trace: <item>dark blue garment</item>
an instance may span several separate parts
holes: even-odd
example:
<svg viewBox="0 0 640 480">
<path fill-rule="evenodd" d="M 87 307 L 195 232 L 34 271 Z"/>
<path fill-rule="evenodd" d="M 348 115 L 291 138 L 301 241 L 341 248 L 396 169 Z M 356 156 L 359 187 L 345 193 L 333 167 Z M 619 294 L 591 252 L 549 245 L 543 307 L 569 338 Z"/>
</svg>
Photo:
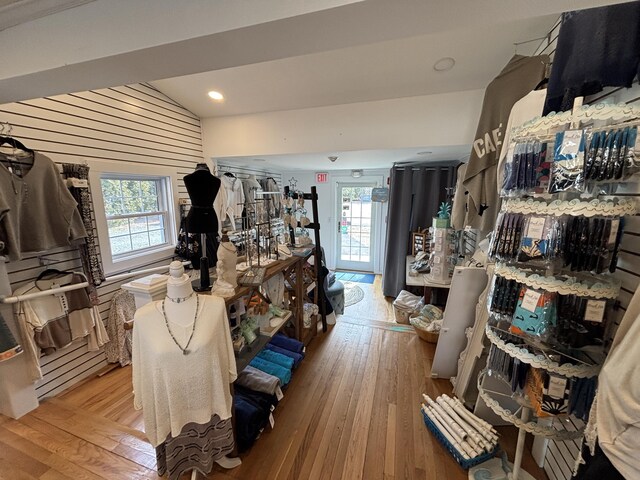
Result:
<svg viewBox="0 0 640 480">
<path fill-rule="evenodd" d="M 576 97 L 592 95 L 601 91 L 608 86 L 629 88 L 639 73 L 640 57 L 640 1 L 633 2 L 564 13 L 563 15 L 549 82 L 543 115 L 552 111 L 556 112 L 570 110 Z"/>
<path fill-rule="evenodd" d="M 304 344 L 297 340 L 288 337 L 280 333 L 278 333 L 271 339 L 270 343 L 293 352 L 298 353 L 303 353 Z"/>
<path fill-rule="evenodd" d="M 304 357 L 305 355 L 294 352 L 288 350 L 269 343 L 266 346 L 267 349 L 281 354 L 293 359 L 294 362 L 293 367 L 296 369 Z"/>
<path fill-rule="evenodd" d="M 268 421 L 269 412 L 266 412 L 242 395 L 234 395 L 234 400 L 236 428 L 236 442 L 240 452 L 245 451 L 251 447 L 260 433 L 265 427 Z"/>
</svg>

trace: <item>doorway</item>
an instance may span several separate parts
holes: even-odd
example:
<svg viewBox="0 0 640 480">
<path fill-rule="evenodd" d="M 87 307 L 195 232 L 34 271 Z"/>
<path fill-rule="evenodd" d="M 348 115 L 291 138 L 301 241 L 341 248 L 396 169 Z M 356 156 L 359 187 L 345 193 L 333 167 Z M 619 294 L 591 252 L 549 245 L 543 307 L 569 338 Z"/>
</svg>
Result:
<svg viewBox="0 0 640 480">
<path fill-rule="evenodd" d="M 346 183 L 338 182 L 337 187 L 337 215 L 338 219 L 336 268 L 340 270 L 353 270 L 361 272 L 374 272 L 375 234 L 376 211 L 373 207 L 371 196 L 376 183 Z"/>
</svg>

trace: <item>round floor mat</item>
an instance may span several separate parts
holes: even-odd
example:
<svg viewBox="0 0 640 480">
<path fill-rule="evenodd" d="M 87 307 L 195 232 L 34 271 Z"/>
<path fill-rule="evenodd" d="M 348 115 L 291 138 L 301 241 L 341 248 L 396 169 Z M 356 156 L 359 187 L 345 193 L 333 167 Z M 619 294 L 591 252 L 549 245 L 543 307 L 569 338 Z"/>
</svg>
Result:
<svg viewBox="0 0 640 480">
<path fill-rule="evenodd" d="M 364 299 L 364 291 L 356 283 L 352 282 L 343 282 L 345 286 L 345 307 L 348 307 L 357 303 Z"/>
</svg>

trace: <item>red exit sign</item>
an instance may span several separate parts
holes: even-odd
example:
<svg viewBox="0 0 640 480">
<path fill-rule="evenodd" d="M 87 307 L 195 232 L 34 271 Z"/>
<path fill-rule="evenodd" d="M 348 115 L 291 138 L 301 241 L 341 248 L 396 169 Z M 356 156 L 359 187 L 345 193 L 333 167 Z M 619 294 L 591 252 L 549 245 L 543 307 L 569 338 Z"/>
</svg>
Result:
<svg viewBox="0 0 640 480">
<path fill-rule="evenodd" d="M 315 174 L 316 178 L 316 183 L 327 183 L 328 181 L 328 173 L 326 172 L 318 172 Z"/>
</svg>

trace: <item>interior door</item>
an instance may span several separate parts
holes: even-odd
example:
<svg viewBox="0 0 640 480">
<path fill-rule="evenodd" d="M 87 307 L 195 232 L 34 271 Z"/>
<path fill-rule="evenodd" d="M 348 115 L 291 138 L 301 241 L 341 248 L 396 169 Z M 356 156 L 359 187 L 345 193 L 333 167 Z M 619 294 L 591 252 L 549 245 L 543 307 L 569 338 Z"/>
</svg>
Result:
<svg viewBox="0 0 640 480">
<path fill-rule="evenodd" d="M 338 220 L 337 231 L 338 238 L 337 245 L 337 256 L 336 265 L 337 269 L 373 272 L 374 248 L 374 233 L 375 211 L 371 199 L 372 190 L 376 183 L 337 183 L 337 205 L 338 209 L 337 216 Z"/>
</svg>

